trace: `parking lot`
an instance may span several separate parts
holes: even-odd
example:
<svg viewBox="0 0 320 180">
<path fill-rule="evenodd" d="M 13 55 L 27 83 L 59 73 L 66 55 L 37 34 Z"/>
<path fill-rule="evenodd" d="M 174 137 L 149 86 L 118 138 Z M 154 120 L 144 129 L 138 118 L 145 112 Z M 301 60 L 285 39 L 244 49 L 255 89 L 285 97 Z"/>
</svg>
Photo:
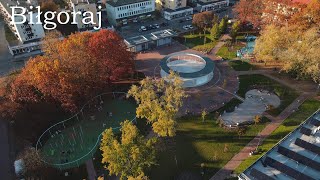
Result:
<svg viewBox="0 0 320 180">
<path fill-rule="evenodd" d="M 189 15 L 188 17 L 183 17 L 169 21 L 163 18 L 161 18 L 153 20 L 146 20 L 145 22 L 141 22 L 131 23 L 125 26 L 121 27 L 118 31 L 121 35 L 121 36 L 125 38 L 137 36 L 142 35 L 149 34 L 156 31 L 167 29 L 171 29 L 178 33 L 178 34 L 192 31 L 196 30 L 196 27 L 190 28 L 184 28 L 184 26 L 192 25 L 192 20 Z M 232 7 L 228 7 L 227 9 L 218 13 L 215 13 L 221 18 L 227 16 L 230 18 L 233 18 Z M 140 30 L 142 25 L 143 26 L 148 30 L 142 31 Z M 152 28 L 150 27 L 155 25 L 155 24 L 159 25 L 159 28 Z"/>
</svg>

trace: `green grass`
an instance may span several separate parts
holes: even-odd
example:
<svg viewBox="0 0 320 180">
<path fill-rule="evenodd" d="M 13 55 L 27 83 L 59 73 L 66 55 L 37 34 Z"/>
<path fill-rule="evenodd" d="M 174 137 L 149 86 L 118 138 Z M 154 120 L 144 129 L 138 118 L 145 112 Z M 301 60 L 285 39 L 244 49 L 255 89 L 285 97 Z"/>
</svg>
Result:
<svg viewBox="0 0 320 180">
<path fill-rule="evenodd" d="M 216 114 L 211 112 L 203 123 L 201 118 L 192 116 L 180 118 L 178 121 L 178 129 L 177 134 L 170 143 L 166 141 L 163 146 L 168 148 L 164 151 L 160 152 L 157 157 L 158 161 L 158 166 L 153 167 L 150 173 L 148 173 L 151 179 L 175 179 L 179 174 L 187 172 L 188 174 L 192 174 L 192 177 L 199 177 L 202 169 L 201 167 L 201 163 L 205 163 L 205 172 L 204 179 L 208 179 L 221 168 L 236 154 L 265 127 L 265 123 L 255 125 L 248 127 L 246 134 L 240 137 L 240 140 L 236 131 L 225 130 L 219 126 L 216 120 Z M 228 109 L 239 103 L 235 100 L 230 103 L 220 110 Z M 228 147 L 228 151 L 224 152 L 225 143 Z"/>
<path fill-rule="evenodd" d="M 235 45 L 230 48 L 229 48 L 225 45 L 221 47 L 217 53 L 217 56 L 219 56 L 225 59 L 234 59 L 238 56 L 236 56 L 237 50 L 242 49 L 240 48 L 244 47 L 244 45 L 238 44 L 236 45 Z"/>
<path fill-rule="evenodd" d="M 297 127 L 298 126 L 317 110 L 320 106 L 320 101 L 314 100 L 308 100 L 302 104 L 299 109 L 299 110 L 294 113 L 290 116 L 273 132 L 272 132 L 270 136 L 264 140 L 262 144 L 259 146 L 259 150 L 260 154 L 254 155 L 243 161 L 235 171 L 238 174 L 242 172 L 246 169 L 252 164 L 259 158 L 269 150 L 278 142 Z"/>
<path fill-rule="evenodd" d="M 239 71 L 247 71 L 252 69 L 253 67 L 254 66 L 249 63 L 244 61 L 237 60 L 235 61 L 230 61 L 229 64 L 234 70 Z"/>
<path fill-rule="evenodd" d="M 239 78 L 240 83 L 238 92 L 236 93 L 242 97 L 245 97 L 245 93 L 250 90 L 255 88 L 267 90 L 276 94 L 280 98 L 281 102 L 280 106 L 277 108 L 272 109 L 267 112 L 275 116 L 280 114 L 283 110 L 295 100 L 299 95 L 296 91 L 277 82 L 263 75 L 240 75 Z"/>
<path fill-rule="evenodd" d="M 206 52 L 210 51 L 213 47 L 214 48 L 217 42 L 209 36 L 211 35 L 209 34 L 205 34 L 205 35 L 196 33 L 198 34 L 192 34 L 184 35 L 182 36 L 177 38 L 178 41 L 183 44 L 189 48 L 199 51 Z M 204 40 L 205 36 L 206 38 L 205 44 L 204 45 Z"/>
<path fill-rule="evenodd" d="M 108 96 L 102 96 L 104 103 L 102 106 L 102 110 L 97 110 L 97 104 L 92 103 L 91 106 L 85 106 L 82 112 L 85 113 L 79 113 L 78 116 L 74 116 L 68 121 L 59 124 L 48 131 L 44 136 L 41 147 L 41 153 L 46 161 L 52 164 L 64 164 L 62 165 L 53 165 L 60 169 L 66 169 L 78 166 L 78 164 L 82 164 L 91 157 L 91 154 L 87 154 L 90 152 L 94 153 L 98 147 L 96 143 L 100 134 L 107 128 L 113 128 L 114 132 L 119 132 L 120 123 L 127 119 L 132 120 L 135 116 L 135 104 L 129 101 L 117 99 L 112 99 Z M 112 117 L 108 114 L 112 112 Z M 56 132 L 61 129 L 60 133 Z M 100 102 L 100 98 L 96 100 Z M 94 115 L 94 119 L 90 118 Z M 68 151 L 71 153 L 66 153 Z"/>
</svg>

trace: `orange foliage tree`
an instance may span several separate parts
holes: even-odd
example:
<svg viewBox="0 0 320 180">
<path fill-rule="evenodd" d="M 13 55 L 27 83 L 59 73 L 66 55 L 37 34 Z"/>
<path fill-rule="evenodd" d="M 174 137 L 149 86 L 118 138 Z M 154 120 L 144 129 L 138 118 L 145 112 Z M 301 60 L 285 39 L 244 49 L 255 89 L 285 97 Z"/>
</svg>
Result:
<svg viewBox="0 0 320 180">
<path fill-rule="evenodd" d="M 51 43 L 50 46 L 42 46 L 56 50 L 54 52 L 47 49 L 43 52 L 52 52 L 47 54 L 30 59 L 26 66 L 11 85 L 11 99 L 17 102 L 27 102 L 50 101 L 61 103 L 64 108 L 70 111 L 76 111 L 85 101 L 102 92 L 110 89 L 111 83 L 132 74 L 134 70 L 134 65 L 133 61 L 135 56 L 132 52 L 128 52 L 122 39 L 115 32 L 107 30 L 102 30 L 95 33 L 86 32 L 73 34 L 67 38 L 59 42 Z M 45 43 L 51 42 L 47 39 Z"/>
</svg>

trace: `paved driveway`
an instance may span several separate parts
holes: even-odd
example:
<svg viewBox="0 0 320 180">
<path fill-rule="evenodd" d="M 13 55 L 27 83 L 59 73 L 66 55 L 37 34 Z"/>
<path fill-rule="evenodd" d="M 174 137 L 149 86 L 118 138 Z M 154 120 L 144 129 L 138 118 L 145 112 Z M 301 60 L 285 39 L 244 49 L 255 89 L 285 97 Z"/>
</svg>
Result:
<svg viewBox="0 0 320 180">
<path fill-rule="evenodd" d="M 12 169 L 13 167 L 10 158 L 10 148 L 8 136 L 8 131 L 7 124 L 3 121 L 0 119 L 0 159 L 0 179 L 7 180 L 13 179 L 12 174 Z"/>
</svg>

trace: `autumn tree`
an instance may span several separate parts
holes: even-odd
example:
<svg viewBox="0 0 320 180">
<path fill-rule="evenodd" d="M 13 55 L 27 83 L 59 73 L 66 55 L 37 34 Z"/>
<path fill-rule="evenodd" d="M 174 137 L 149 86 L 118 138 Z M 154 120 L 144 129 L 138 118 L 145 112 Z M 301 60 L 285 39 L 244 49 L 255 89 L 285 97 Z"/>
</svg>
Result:
<svg viewBox="0 0 320 180">
<path fill-rule="evenodd" d="M 211 11 L 207 11 L 199 13 L 198 13 L 193 16 L 193 19 L 192 24 L 193 24 L 200 29 L 204 30 L 209 27 L 210 27 L 212 23 L 215 19 L 215 14 Z"/>
<path fill-rule="evenodd" d="M 109 91 L 111 83 L 120 79 L 125 78 L 133 72 L 134 66 L 133 64 L 134 54 L 127 51 L 124 42 L 115 32 L 107 30 L 102 30 L 95 33 L 86 32 L 73 34 L 61 41 L 54 38 L 45 39 L 43 45 L 44 56 L 38 56 L 29 60 L 26 66 L 11 85 L 11 99 L 17 102 L 23 103 L 45 101 L 60 103 L 66 110 L 73 111 L 84 104 L 83 103 L 97 94 L 105 91 Z M 58 33 L 54 33 L 51 37 L 58 37 Z"/>
<path fill-rule="evenodd" d="M 238 127 L 237 129 L 237 133 L 239 138 L 239 140 L 241 136 L 245 135 L 247 129 L 245 128 L 247 127 Z"/>
<path fill-rule="evenodd" d="M 274 61 L 282 65 L 282 70 L 296 76 L 298 78 L 312 78 L 313 82 L 320 83 L 320 71 L 319 60 L 318 55 L 320 51 L 320 35 L 315 27 L 303 32 L 299 30 L 295 30 L 289 29 L 285 27 L 279 27 L 271 25 L 267 27 L 263 31 L 261 35 L 256 42 L 256 46 L 254 51 L 256 55 L 257 59 L 265 60 L 263 61 L 267 62 Z"/>
<path fill-rule="evenodd" d="M 206 109 L 202 110 L 201 115 L 202 121 L 205 122 L 205 119 L 207 115 L 208 114 L 206 110 L 204 110 Z"/>
<path fill-rule="evenodd" d="M 221 34 L 221 32 L 218 24 L 216 24 L 211 28 L 210 33 L 212 38 L 215 39 L 219 39 L 219 38 Z"/>
<path fill-rule="evenodd" d="M 240 0 L 235 6 L 234 11 L 237 15 L 237 18 L 241 21 L 239 22 L 245 23 L 249 22 L 253 24 L 255 28 L 256 27 L 259 27 L 261 24 L 262 17 L 264 6 L 264 1 L 258 0 Z"/>
<path fill-rule="evenodd" d="M 291 29 L 299 29 L 300 31 L 304 31 L 311 28 L 316 27 L 320 28 L 320 0 L 311 0 L 311 2 L 306 5 L 308 6 L 304 7 L 300 7 L 301 9 L 290 18 L 288 22 L 289 26 L 293 28 Z"/>
<path fill-rule="evenodd" d="M 254 120 L 253 118 L 255 125 L 261 122 L 262 118 L 261 115 L 258 115 L 254 116 Z"/>
<path fill-rule="evenodd" d="M 282 57 L 282 51 L 286 49 L 287 45 L 287 38 L 286 38 L 288 30 L 284 28 L 277 28 L 279 27 L 273 25 L 269 25 L 261 32 L 261 36 L 257 38 L 254 51 L 256 58 L 261 60 L 265 62 L 265 63 L 272 62 L 279 62 Z"/>
<path fill-rule="evenodd" d="M 240 28 L 240 21 L 237 21 L 233 23 L 231 27 L 230 35 L 232 39 L 232 42 L 235 42 L 236 40 L 236 38 L 238 34 L 238 32 Z"/>
<path fill-rule="evenodd" d="M 103 132 L 102 137 L 100 148 L 102 152 L 102 163 L 106 164 L 106 168 L 110 173 L 110 175 L 120 175 L 120 179 L 137 179 L 146 180 L 147 178 L 144 174 L 144 170 L 155 164 L 155 146 L 156 139 L 152 138 L 150 139 L 146 139 L 139 134 L 137 127 L 127 120 L 121 123 L 121 135 L 120 139 L 113 133 L 112 128 L 108 129 Z"/>
<path fill-rule="evenodd" d="M 50 11 L 54 12 L 58 10 L 59 8 L 59 6 L 52 0 L 44 0 L 46 1 L 41 1 L 40 4 L 40 8 L 42 12 L 46 12 Z"/>
<path fill-rule="evenodd" d="M 28 147 L 18 154 L 18 158 L 21 159 L 22 159 L 24 170 L 23 174 L 28 177 L 28 176 L 31 177 L 35 178 L 40 177 L 44 174 L 42 174 L 42 170 L 44 170 L 46 166 L 42 160 L 40 158 L 35 148 L 29 147 Z"/>
<path fill-rule="evenodd" d="M 227 28 L 227 19 L 226 18 L 222 18 L 219 24 L 219 27 L 220 33 L 223 33 L 221 34 L 225 33 L 225 32 Z"/>
<path fill-rule="evenodd" d="M 140 82 L 140 86 L 133 85 L 128 92 L 128 96 L 133 96 L 138 104 L 136 112 L 138 118 L 146 118 L 150 124 L 152 124 L 153 131 L 162 137 L 167 136 L 174 136 L 176 131 L 176 124 L 175 117 L 177 113 L 182 105 L 182 99 L 186 96 L 185 92 L 182 87 L 182 81 L 176 73 L 171 72 L 167 77 L 159 79 L 153 79 L 149 77 L 146 78 Z"/>
</svg>

